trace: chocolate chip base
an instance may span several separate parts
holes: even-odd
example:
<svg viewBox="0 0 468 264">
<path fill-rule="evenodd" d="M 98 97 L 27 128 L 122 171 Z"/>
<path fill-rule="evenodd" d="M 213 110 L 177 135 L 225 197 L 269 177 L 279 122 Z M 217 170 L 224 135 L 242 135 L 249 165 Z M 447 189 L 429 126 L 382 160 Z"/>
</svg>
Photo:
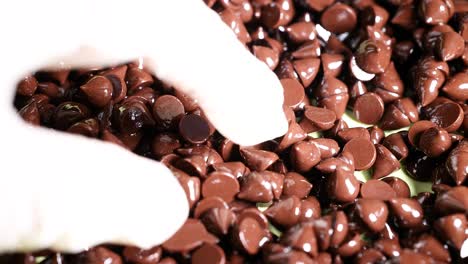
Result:
<svg viewBox="0 0 468 264">
<path fill-rule="evenodd" d="M 18 86 L 15 104 L 24 120 L 33 124 L 112 142 L 140 155 L 163 162 L 173 171 L 186 192 L 191 209 L 190 217 L 179 231 L 162 245 L 146 250 L 130 247 L 103 245 L 75 255 L 69 255 L 46 251 L 0 257 L 1 263 L 88 263 L 92 264 L 225 263 L 467 263 L 460 255 L 460 249 L 467 238 L 468 188 L 468 142 L 464 137 L 468 130 L 468 12 L 467 4 L 462 0 L 353 0 L 345 1 L 323 0 L 205 0 L 235 32 L 241 42 L 276 73 L 284 88 L 284 110 L 290 124 L 286 136 L 251 147 L 238 146 L 220 135 L 205 117 L 195 100 L 161 82 L 135 62 L 106 69 L 84 69 L 54 72 L 38 72 L 23 79 Z"/>
</svg>

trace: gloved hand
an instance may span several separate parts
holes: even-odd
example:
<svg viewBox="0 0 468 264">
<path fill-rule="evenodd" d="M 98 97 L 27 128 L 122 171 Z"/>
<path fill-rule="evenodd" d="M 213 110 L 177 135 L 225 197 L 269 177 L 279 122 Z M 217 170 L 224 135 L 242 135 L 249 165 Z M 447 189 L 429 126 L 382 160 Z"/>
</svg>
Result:
<svg viewBox="0 0 468 264">
<path fill-rule="evenodd" d="M 49 0 L 35 1 L 17 0 L 0 4 L 0 20 L 2 27 L 0 90 L 0 118 L 1 122 L 0 157 L 0 252 L 51 248 L 62 251 L 78 251 L 103 242 L 130 244 L 145 248 L 161 243 L 175 232 L 183 223 L 188 214 L 188 206 L 184 192 L 169 170 L 161 164 L 137 156 L 117 146 L 82 137 L 30 126 L 21 121 L 12 106 L 15 87 L 20 77 L 46 65 L 50 67 L 71 67 L 115 64 L 143 57 L 146 65 L 161 79 L 197 99 L 209 119 L 222 134 L 240 145 L 250 145 L 280 136 L 287 131 L 287 123 L 282 109 L 283 91 L 280 83 L 268 67 L 253 57 L 214 12 L 207 8 L 201 0 L 142 1 L 81 1 L 77 2 Z"/>
</svg>

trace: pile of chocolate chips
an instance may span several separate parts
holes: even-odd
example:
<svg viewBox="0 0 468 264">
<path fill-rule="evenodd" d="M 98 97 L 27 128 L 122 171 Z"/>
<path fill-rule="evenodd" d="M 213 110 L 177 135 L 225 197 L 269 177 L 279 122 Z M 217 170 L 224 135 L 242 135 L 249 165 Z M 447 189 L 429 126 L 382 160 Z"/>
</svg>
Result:
<svg viewBox="0 0 468 264">
<path fill-rule="evenodd" d="M 251 147 L 239 146 L 218 134 L 193 99 L 158 80 L 136 62 L 105 69 L 86 69 L 52 72 L 38 72 L 23 79 L 18 86 L 15 104 L 24 120 L 33 124 L 112 142 L 140 155 L 163 162 L 172 170 L 185 190 L 191 210 L 190 217 L 179 231 L 162 245 L 146 250 L 130 247 L 103 245 L 75 255 L 45 251 L 34 253 L 2 256 L 9 263 L 88 263 L 92 264 L 225 263 L 467 263 L 460 256 L 460 250 L 468 235 L 468 142 L 464 137 L 468 130 L 468 3 L 464 0 L 221 0 L 205 0 L 233 30 L 245 47 L 274 71 L 283 84 L 285 99 L 284 110 L 290 124 L 286 136 Z M 422 191 L 407 183 L 408 179 L 429 182 L 429 187 Z"/>
</svg>

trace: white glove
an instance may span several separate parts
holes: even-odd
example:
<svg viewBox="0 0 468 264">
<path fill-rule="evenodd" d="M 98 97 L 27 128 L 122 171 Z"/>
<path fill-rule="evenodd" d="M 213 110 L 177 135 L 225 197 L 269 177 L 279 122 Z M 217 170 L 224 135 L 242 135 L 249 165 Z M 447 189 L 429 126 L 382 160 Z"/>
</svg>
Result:
<svg viewBox="0 0 468 264">
<path fill-rule="evenodd" d="M 38 1 L 14 0 L 0 3 L 0 18 L 2 37 L 0 48 L 0 118 L 1 122 L 0 149 L 0 252 L 49 248 L 64 251 L 78 251 L 103 242 L 130 244 L 145 248 L 161 243 L 173 234 L 183 223 L 188 214 L 188 206 L 184 192 L 169 170 L 161 164 L 135 155 L 115 145 L 81 137 L 30 126 L 21 121 L 12 106 L 15 87 L 20 77 L 46 65 L 53 67 L 69 67 L 117 64 L 143 56 L 146 64 L 159 78 L 196 98 L 210 120 L 223 135 L 242 145 L 250 145 L 280 136 L 287 131 L 287 123 L 282 109 L 283 95 L 281 84 L 267 66 L 255 59 L 214 12 L 208 9 L 201 0 L 80 1 L 76 2 L 47 0 Z"/>
</svg>

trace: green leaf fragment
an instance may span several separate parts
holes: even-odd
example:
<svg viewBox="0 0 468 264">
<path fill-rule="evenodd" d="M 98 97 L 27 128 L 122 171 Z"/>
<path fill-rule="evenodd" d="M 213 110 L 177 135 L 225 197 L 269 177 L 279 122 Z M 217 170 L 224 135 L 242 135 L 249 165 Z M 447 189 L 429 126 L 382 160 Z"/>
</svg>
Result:
<svg viewBox="0 0 468 264">
<path fill-rule="evenodd" d="M 256 203 L 256 206 L 259 211 L 263 212 L 269 208 L 273 203 L 274 202 L 270 202 L 266 203 Z"/>
<path fill-rule="evenodd" d="M 282 236 L 282 232 L 270 223 L 269 224 L 269 229 L 272 234 L 279 238 L 280 237 Z"/>
</svg>

